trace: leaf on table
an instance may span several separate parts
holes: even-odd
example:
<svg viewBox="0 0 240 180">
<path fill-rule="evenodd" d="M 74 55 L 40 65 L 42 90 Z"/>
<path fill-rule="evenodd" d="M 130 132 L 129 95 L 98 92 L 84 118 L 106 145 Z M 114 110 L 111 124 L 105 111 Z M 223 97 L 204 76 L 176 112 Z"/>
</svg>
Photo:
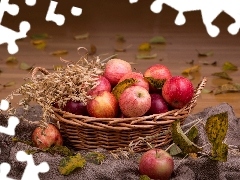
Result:
<svg viewBox="0 0 240 180">
<path fill-rule="evenodd" d="M 166 42 L 165 38 L 162 36 L 154 36 L 156 37 L 152 37 L 149 41 L 150 44 L 165 44 Z"/>
<path fill-rule="evenodd" d="M 6 63 L 9 64 L 17 64 L 18 62 L 17 58 L 14 56 L 10 56 L 6 59 Z"/>
<path fill-rule="evenodd" d="M 87 39 L 89 37 L 89 33 L 83 33 L 85 34 L 81 34 L 74 36 L 75 41 L 76 40 L 80 40 Z"/>
<path fill-rule="evenodd" d="M 223 84 L 220 86 L 213 89 L 213 94 L 215 95 L 223 93 L 239 92 L 240 92 L 240 84 L 236 83 L 228 82 L 230 83 Z"/>
<path fill-rule="evenodd" d="M 22 62 L 21 64 L 20 62 L 19 68 L 23 70 L 30 70 L 34 67 L 24 62 Z"/>
<path fill-rule="evenodd" d="M 187 75 L 191 73 L 198 72 L 200 68 L 200 66 L 198 65 L 194 65 L 194 66 L 187 68 L 181 72 L 183 73 L 181 74 L 186 74 Z"/>
<path fill-rule="evenodd" d="M 46 45 L 46 41 L 42 40 L 34 40 L 30 42 L 32 43 L 32 45 L 37 49 L 41 49 L 39 50 L 45 49 L 47 44 Z"/>
<path fill-rule="evenodd" d="M 88 52 L 89 55 L 93 55 L 96 54 L 97 50 L 97 47 L 93 44 L 91 44 L 89 49 Z"/>
<path fill-rule="evenodd" d="M 112 92 L 117 99 L 119 99 L 120 96 L 124 90 L 132 85 L 137 82 L 137 80 L 133 78 L 129 78 L 131 79 L 126 79 L 121 82 L 120 82 L 113 88 Z"/>
<path fill-rule="evenodd" d="M 208 138 L 212 146 L 212 158 L 216 160 L 225 161 L 226 161 L 228 152 L 227 153 L 228 148 L 229 147 L 225 144 L 223 142 L 227 133 L 228 127 L 228 112 L 225 112 L 210 116 L 207 120 L 205 127 L 205 130 Z"/>
<path fill-rule="evenodd" d="M 68 54 L 68 51 L 66 50 L 56 50 L 58 51 L 51 52 L 50 55 L 59 56 Z"/>
<path fill-rule="evenodd" d="M 200 57 L 205 57 L 212 56 L 214 54 L 213 51 L 208 51 L 203 53 L 198 51 L 197 49 L 198 55 Z"/>
<path fill-rule="evenodd" d="M 102 162 L 105 160 L 106 156 L 103 154 L 102 153 L 93 151 L 94 152 L 88 152 L 85 157 L 86 159 L 86 161 L 99 165 L 103 163 Z"/>
<path fill-rule="evenodd" d="M 207 61 L 203 61 L 202 64 L 205 65 L 209 65 L 216 66 L 217 65 L 217 61 L 211 61 L 213 62 Z"/>
<path fill-rule="evenodd" d="M 185 63 L 192 65 L 194 64 L 194 60 L 192 60 L 190 61 Z"/>
<path fill-rule="evenodd" d="M 151 178 L 150 178 L 146 175 L 140 175 L 139 180 L 151 180 Z"/>
<path fill-rule="evenodd" d="M 123 42 L 121 43 L 126 42 L 125 37 L 123 35 L 117 34 L 115 37 L 117 42 Z"/>
<path fill-rule="evenodd" d="M 207 94 L 214 92 L 212 91 L 214 90 L 210 90 L 206 88 L 203 88 L 202 91 L 202 93 Z"/>
<path fill-rule="evenodd" d="M 0 68 L 0 73 L 2 73 L 2 70 Z"/>
<path fill-rule="evenodd" d="M 147 55 L 148 54 L 145 55 L 143 54 L 139 54 L 135 57 L 138 59 L 153 59 L 157 57 L 157 54 L 153 54 Z"/>
<path fill-rule="evenodd" d="M 232 63 L 230 62 L 225 62 L 222 67 L 222 68 L 225 72 L 226 70 L 237 71 L 238 69 L 238 67 Z"/>
<path fill-rule="evenodd" d="M 149 43 L 141 43 L 138 48 L 139 51 L 150 51 L 151 49 L 151 44 Z"/>
<path fill-rule="evenodd" d="M 85 166 L 86 162 L 86 161 L 81 155 L 81 154 L 77 153 L 79 154 L 77 154 L 73 156 L 69 156 L 65 157 L 60 160 L 60 163 L 58 167 L 59 172 L 63 175 L 68 175 L 77 168 L 83 168 Z"/>
<path fill-rule="evenodd" d="M 224 71 L 225 72 L 220 72 L 212 73 L 212 76 L 216 76 L 222 78 L 223 79 L 232 80 L 232 78 Z"/>
<path fill-rule="evenodd" d="M 202 150 L 202 149 L 203 148 L 199 147 L 188 138 L 187 135 L 185 135 L 181 128 L 179 119 L 178 121 L 173 122 L 171 126 L 172 128 L 172 134 L 173 142 L 181 149 L 183 153 L 187 154 L 192 153 L 196 153 Z"/>
<path fill-rule="evenodd" d="M 35 34 L 31 35 L 30 39 L 31 38 L 32 39 L 37 39 L 35 40 L 40 39 L 47 39 L 52 38 L 46 33 L 38 33 L 40 34 Z"/>
<path fill-rule="evenodd" d="M 163 86 L 166 80 L 167 79 L 159 80 L 161 79 L 156 79 L 152 77 L 144 77 L 144 79 L 148 82 L 149 82 L 150 85 L 157 89 L 162 89 Z"/>
<path fill-rule="evenodd" d="M 10 87 L 16 84 L 17 83 L 13 81 L 9 81 L 11 82 L 8 82 L 4 84 L 3 83 L 3 87 Z"/>
</svg>

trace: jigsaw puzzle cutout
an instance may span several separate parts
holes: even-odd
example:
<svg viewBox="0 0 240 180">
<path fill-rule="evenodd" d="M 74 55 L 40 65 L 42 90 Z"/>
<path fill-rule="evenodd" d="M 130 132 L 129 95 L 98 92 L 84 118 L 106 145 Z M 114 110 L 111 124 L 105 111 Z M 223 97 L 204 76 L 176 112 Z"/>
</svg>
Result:
<svg viewBox="0 0 240 180">
<path fill-rule="evenodd" d="M 228 32 L 233 35 L 235 35 L 239 32 L 240 26 L 240 1 L 232 0 L 228 1 L 224 0 L 186 0 L 156 0 L 151 4 L 150 8 L 152 12 L 156 13 L 160 13 L 162 9 L 162 5 L 165 4 L 178 11 L 178 14 L 175 20 L 175 24 L 177 25 L 181 25 L 185 24 L 186 20 L 184 14 L 182 13 L 187 12 L 199 10 L 201 11 L 202 19 L 208 33 L 211 37 L 215 37 L 219 35 L 220 31 L 218 27 L 212 24 L 215 19 L 220 15 L 220 13 L 224 12 L 234 19 L 236 21 L 235 22 L 229 25 L 228 28 Z M 138 0 L 129 0 L 130 4 L 138 2 Z"/>
<path fill-rule="evenodd" d="M 43 162 L 36 166 L 34 163 L 33 156 L 31 155 L 26 154 L 24 151 L 18 151 L 16 155 L 17 160 L 23 162 L 27 161 L 27 165 L 23 173 L 21 180 L 30 180 L 28 179 L 35 180 L 39 180 L 38 174 L 41 172 L 42 173 L 48 172 L 49 170 L 49 166 L 47 162 Z M 0 126 L 0 133 L 2 133 L 12 136 L 16 135 L 15 134 L 15 129 L 16 127 L 19 123 L 20 122 L 18 118 L 14 116 L 10 116 L 8 120 L 8 128 Z M 0 164 L 0 180 L 13 180 L 7 176 L 11 168 L 11 166 L 7 163 L 4 162 Z M 7 111 L 9 107 L 9 102 L 6 100 L 1 100 L 0 106 L 0 110 L 5 111 Z M 1 153 L 1 148 L 0 151 Z"/>
<path fill-rule="evenodd" d="M 65 21 L 65 19 L 64 15 L 60 14 L 55 14 L 55 11 L 58 4 L 59 3 L 55 1 L 51 1 L 49 6 L 47 14 L 45 19 L 47 20 L 45 21 L 52 21 L 54 22 L 59 26 L 63 25 Z M 71 14 L 75 16 L 80 16 L 82 12 L 82 9 L 74 6 L 71 9 Z"/>
</svg>

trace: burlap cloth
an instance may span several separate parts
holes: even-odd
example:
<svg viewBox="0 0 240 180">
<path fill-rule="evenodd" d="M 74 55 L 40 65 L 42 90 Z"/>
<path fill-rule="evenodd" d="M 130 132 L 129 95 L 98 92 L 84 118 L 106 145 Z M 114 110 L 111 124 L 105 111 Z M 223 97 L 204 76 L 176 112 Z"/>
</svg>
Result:
<svg viewBox="0 0 240 180">
<path fill-rule="evenodd" d="M 106 160 L 100 165 L 98 165 L 88 162 L 83 169 L 77 169 L 68 176 L 64 176 L 59 173 L 57 168 L 60 160 L 62 157 L 59 155 L 54 155 L 47 153 L 36 153 L 33 155 L 36 166 L 37 165 L 45 160 L 49 165 L 51 169 L 46 173 L 39 173 L 40 179 L 46 180 L 53 179 L 60 180 L 64 179 L 68 180 L 72 179 L 87 180 L 139 180 L 138 161 L 141 153 L 137 153 L 133 156 L 129 156 L 128 159 L 123 157 L 119 159 L 115 159 L 111 154 L 103 149 L 99 149 L 95 150 L 103 153 L 107 156 Z M 229 151 L 229 153 L 227 162 L 219 162 L 211 160 L 205 156 L 197 159 L 189 158 L 184 159 L 174 158 L 175 168 L 171 179 L 176 180 L 194 180 L 192 179 L 201 180 L 236 180 L 240 179 L 240 155 Z M 11 165 L 11 171 L 7 176 L 16 179 L 20 179 L 27 163 L 16 161 L 16 153 L 21 150 L 31 149 L 32 147 L 20 142 L 16 143 L 12 141 L 12 137 L 4 134 L 0 133 L 0 146 L 1 150 L 0 159 L 0 163 L 7 162 Z M 205 109 L 201 112 L 190 116 L 186 119 L 185 124 L 197 118 L 204 118 L 203 123 L 209 116 L 223 112 L 228 112 L 229 120 L 229 127 L 225 143 L 238 146 L 240 143 L 240 128 L 239 119 L 235 117 L 234 111 L 230 105 L 226 103 L 222 103 L 215 107 L 210 107 Z M 36 125 L 32 125 L 23 121 L 16 127 L 16 136 L 20 139 L 25 140 L 29 140 L 31 132 Z M 27 115 L 28 119 L 35 121 L 40 119 L 41 112 L 41 108 L 37 106 L 33 106 Z M 207 143 L 207 140 L 201 124 L 198 126 L 199 132 L 199 136 L 197 144 L 201 146 Z M 6 126 L 6 119 L 0 115 L 0 125 Z M 18 114 L 21 115 L 23 109 L 18 109 Z M 79 151 L 84 155 L 85 151 Z"/>
</svg>

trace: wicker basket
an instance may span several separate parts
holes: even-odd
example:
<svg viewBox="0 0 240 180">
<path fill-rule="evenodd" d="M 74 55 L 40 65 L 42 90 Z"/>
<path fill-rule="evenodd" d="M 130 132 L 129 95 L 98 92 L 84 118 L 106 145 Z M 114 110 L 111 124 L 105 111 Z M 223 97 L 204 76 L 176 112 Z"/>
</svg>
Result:
<svg viewBox="0 0 240 180">
<path fill-rule="evenodd" d="M 135 145 L 132 149 L 136 152 L 140 152 L 149 149 L 149 147 L 146 142 L 140 142 L 141 138 L 151 137 L 146 141 L 155 147 L 159 147 L 163 146 L 167 144 L 171 141 L 171 134 L 169 128 L 175 120 L 180 120 L 182 124 L 186 118 L 191 112 L 197 103 L 197 99 L 199 96 L 206 83 L 207 79 L 204 77 L 195 90 L 194 96 L 190 102 L 186 106 L 181 109 L 177 109 L 166 112 L 167 113 L 155 114 L 146 116 L 130 118 L 98 118 L 79 115 L 72 114 L 61 110 L 56 108 L 53 108 L 56 117 L 54 119 L 60 123 L 60 130 L 66 142 L 70 143 L 76 150 L 103 148 L 109 150 L 114 150 L 129 147 L 130 144 Z"/>
</svg>

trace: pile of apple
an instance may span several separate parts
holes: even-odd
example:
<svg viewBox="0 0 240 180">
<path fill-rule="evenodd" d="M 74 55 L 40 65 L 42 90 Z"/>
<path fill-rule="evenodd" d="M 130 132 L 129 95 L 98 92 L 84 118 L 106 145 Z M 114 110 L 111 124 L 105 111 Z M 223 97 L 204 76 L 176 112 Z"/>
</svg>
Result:
<svg viewBox="0 0 240 180">
<path fill-rule="evenodd" d="M 100 118 L 129 117 L 139 117 L 145 115 L 164 113 L 172 109 L 180 109 L 190 102 L 194 94 L 194 87 L 190 80 L 182 76 L 172 76 L 170 71 L 165 65 L 157 64 L 148 67 L 144 73 L 133 71 L 130 63 L 120 59 L 110 59 L 105 65 L 104 73 L 99 76 L 98 85 L 87 93 L 93 97 L 85 106 L 82 102 L 68 101 L 63 110 L 79 115 L 83 115 Z M 122 90 L 121 94 L 117 96 L 112 91 L 122 82 L 128 79 L 133 79 L 136 81 Z"/>
</svg>

